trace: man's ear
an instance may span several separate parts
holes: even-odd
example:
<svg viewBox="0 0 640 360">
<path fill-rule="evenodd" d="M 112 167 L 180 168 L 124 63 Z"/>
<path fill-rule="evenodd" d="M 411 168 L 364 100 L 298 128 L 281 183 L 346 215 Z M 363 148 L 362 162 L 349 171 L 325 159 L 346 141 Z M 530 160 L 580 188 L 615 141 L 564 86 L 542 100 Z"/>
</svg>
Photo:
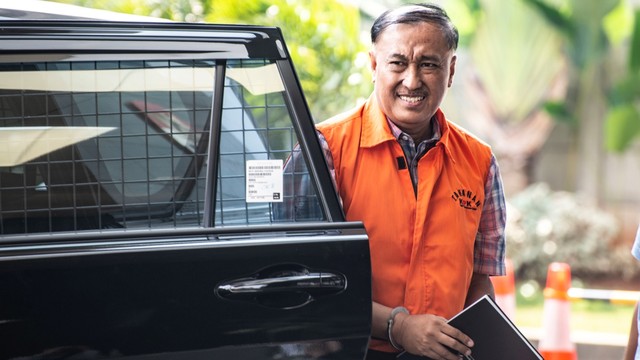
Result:
<svg viewBox="0 0 640 360">
<path fill-rule="evenodd" d="M 455 54 L 452 57 L 449 68 L 449 72 L 448 87 L 451 87 L 452 85 L 453 79 L 455 72 L 455 68 L 457 57 Z"/>
<path fill-rule="evenodd" d="M 375 53 L 372 49 L 369 53 L 370 67 L 372 74 L 372 80 L 375 84 L 376 74 L 377 62 L 376 60 Z"/>
</svg>

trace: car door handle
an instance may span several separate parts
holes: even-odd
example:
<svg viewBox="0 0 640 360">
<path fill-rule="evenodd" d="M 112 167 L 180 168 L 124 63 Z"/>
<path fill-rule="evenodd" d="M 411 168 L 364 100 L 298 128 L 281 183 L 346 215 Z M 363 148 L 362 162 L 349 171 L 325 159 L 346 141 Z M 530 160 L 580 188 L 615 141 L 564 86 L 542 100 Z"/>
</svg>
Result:
<svg viewBox="0 0 640 360">
<path fill-rule="evenodd" d="M 299 308 L 323 297 L 338 294 L 347 289 L 347 278 L 343 274 L 307 268 L 299 264 L 288 264 L 276 265 L 264 268 L 253 274 L 240 278 L 226 280 L 218 284 L 215 289 L 216 296 L 231 301 L 241 301 L 257 303 L 263 306 L 272 308 L 289 309 Z"/>
<path fill-rule="evenodd" d="M 336 293 L 340 292 L 346 289 L 346 278 L 342 275 L 323 272 L 310 272 L 310 273 L 291 275 L 277 276 L 265 278 L 245 278 L 232 280 L 219 284 L 216 289 L 218 294 L 223 297 L 231 299 L 236 298 L 243 298 L 247 295 L 256 294 L 263 294 L 283 292 L 306 292 L 312 295 L 322 295 Z"/>
</svg>

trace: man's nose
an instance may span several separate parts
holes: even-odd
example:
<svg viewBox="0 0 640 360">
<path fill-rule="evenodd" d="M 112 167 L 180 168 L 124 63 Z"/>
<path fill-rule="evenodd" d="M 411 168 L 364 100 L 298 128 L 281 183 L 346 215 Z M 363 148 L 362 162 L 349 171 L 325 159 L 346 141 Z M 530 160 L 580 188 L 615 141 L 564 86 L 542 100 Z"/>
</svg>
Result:
<svg viewBox="0 0 640 360">
<path fill-rule="evenodd" d="M 409 89 L 417 89 L 421 87 L 422 83 L 419 71 L 416 66 L 410 66 L 406 69 L 405 74 L 403 81 L 403 85 Z"/>
</svg>

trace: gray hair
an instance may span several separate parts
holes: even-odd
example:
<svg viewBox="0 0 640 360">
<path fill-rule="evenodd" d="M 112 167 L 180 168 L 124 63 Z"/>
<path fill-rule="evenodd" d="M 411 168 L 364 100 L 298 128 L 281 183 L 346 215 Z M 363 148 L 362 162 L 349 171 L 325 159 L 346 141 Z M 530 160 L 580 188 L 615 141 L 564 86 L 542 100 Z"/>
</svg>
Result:
<svg viewBox="0 0 640 360">
<path fill-rule="evenodd" d="M 453 24 L 445 11 L 440 7 L 434 4 L 415 4 L 402 7 L 392 10 L 388 10 L 381 14 L 375 21 L 371 29 L 371 40 L 374 45 L 380 34 L 388 27 L 395 24 L 412 24 L 424 22 L 436 25 L 441 29 L 446 40 L 449 48 L 454 50 L 458 47 L 459 34 L 457 29 Z"/>
</svg>

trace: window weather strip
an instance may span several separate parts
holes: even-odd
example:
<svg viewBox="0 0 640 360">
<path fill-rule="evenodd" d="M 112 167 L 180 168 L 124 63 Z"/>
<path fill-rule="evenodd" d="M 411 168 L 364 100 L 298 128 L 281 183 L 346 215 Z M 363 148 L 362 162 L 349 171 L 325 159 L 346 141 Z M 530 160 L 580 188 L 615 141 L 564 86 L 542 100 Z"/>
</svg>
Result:
<svg viewBox="0 0 640 360">
<path fill-rule="evenodd" d="M 212 106 L 211 113 L 211 124 L 209 134 L 210 144 L 208 154 L 208 161 L 209 165 L 207 169 L 205 191 L 205 195 L 203 227 L 215 227 L 216 191 L 217 187 L 219 164 L 220 143 L 222 123 L 222 109 L 224 93 L 224 85 L 226 69 L 226 60 L 221 60 L 216 63 Z"/>
<path fill-rule="evenodd" d="M 290 63 L 284 60 L 277 60 L 276 62 L 286 88 L 290 90 L 285 92 L 286 96 L 285 99 L 292 110 L 291 115 L 301 148 L 308 150 L 302 152 L 305 157 L 309 174 L 316 185 L 318 199 L 325 212 L 328 221 L 331 222 L 335 221 L 340 222 L 345 221 L 345 219 L 338 196 L 335 191 L 331 177 L 327 169 L 318 169 L 312 164 L 326 164 L 318 138 L 316 134 L 316 129 L 304 97 L 295 71 Z"/>
<path fill-rule="evenodd" d="M 241 94 L 240 106 L 242 111 L 242 150 L 243 164 L 247 164 L 248 159 L 247 156 L 248 151 L 247 144 L 247 130 L 245 124 L 249 121 L 254 121 L 254 117 L 253 113 L 247 120 L 247 115 L 252 109 L 251 105 L 249 105 L 246 99 L 246 93 L 248 90 L 242 85 L 239 90 Z M 244 211 L 245 224 L 248 224 L 250 220 L 249 213 L 249 204 L 246 200 L 246 194 L 245 192 Z M 244 61 L 240 60 L 240 68 L 244 69 L 246 65 Z M 221 211 L 221 214 L 224 214 L 224 211 Z M 258 131 L 257 127 L 254 131 Z M 245 180 L 247 175 L 245 172 Z M 267 148 L 269 145 L 267 142 Z"/>
</svg>

